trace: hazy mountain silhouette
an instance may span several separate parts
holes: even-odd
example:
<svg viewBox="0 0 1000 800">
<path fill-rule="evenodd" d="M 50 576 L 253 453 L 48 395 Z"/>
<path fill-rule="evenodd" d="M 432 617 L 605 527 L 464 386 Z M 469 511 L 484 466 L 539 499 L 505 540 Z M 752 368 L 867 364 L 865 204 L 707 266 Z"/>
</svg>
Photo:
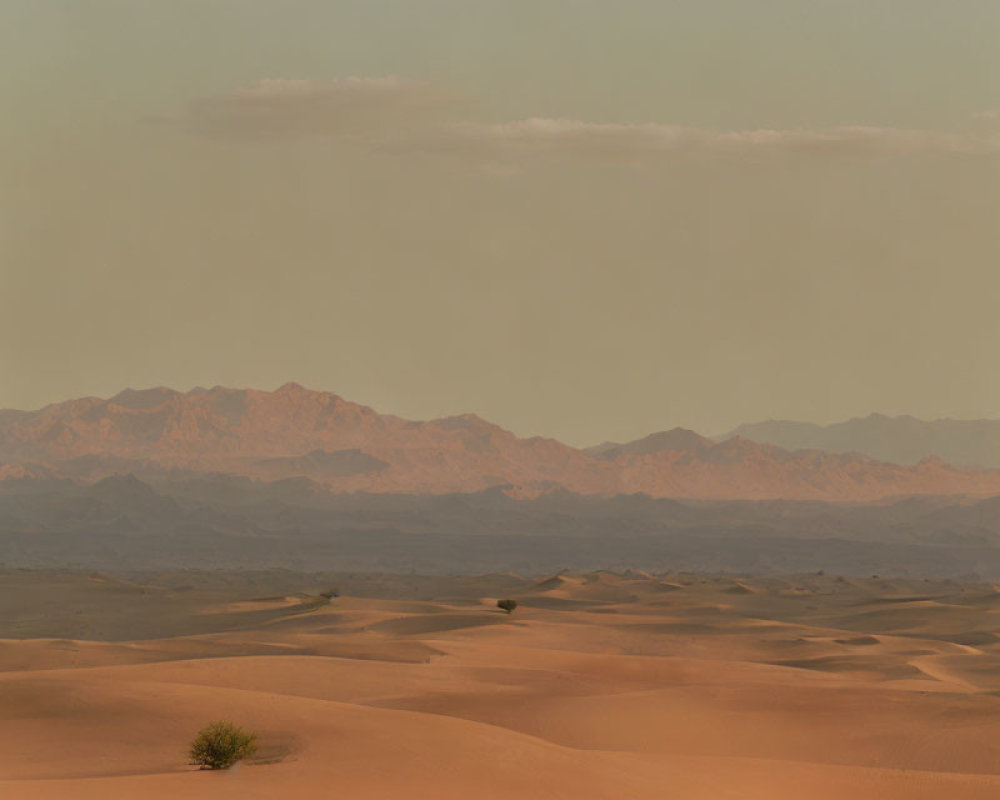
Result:
<svg viewBox="0 0 1000 800">
<path fill-rule="evenodd" d="M 995 468 L 1000 468 L 1000 420 L 962 420 L 942 419 L 926 421 L 909 416 L 872 415 L 824 426 L 810 423 L 776 420 L 741 425 L 725 437 L 738 435 L 757 442 L 772 444 L 788 449 L 818 449 L 836 452 L 858 452 L 880 460 L 903 464 L 915 464 L 926 457 L 937 457 L 954 464 Z"/>
</svg>

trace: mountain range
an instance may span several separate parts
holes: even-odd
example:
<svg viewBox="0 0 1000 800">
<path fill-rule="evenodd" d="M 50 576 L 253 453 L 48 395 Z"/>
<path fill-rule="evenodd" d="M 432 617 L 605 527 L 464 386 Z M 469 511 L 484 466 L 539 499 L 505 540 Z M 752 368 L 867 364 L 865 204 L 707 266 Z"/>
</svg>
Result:
<svg viewBox="0 0 1000 800">
<path fill-rule="evenodd" d="M 0 480 L 70 480 L 85 484 L 126 473 L 154 482 L 224 474 L 264 483 L 302 477 L 333 493 L 450 495 L 500 488 L 512 497 L 533 497 L 557 491 L 599 496 L 643 494 L 656 498 L 787 500 L 870 502 L 911 495 L 1000 496 L 1000 470 L 949 464 L 928 443 L 933 437 L 914 434 L 908 444 L 909 418 L 869 418 L 843 428 L 774 423 L 746 426 L 719 442 L 683 429 L 661 432 L 633 442 L 579 449 L 545 437 L 522 438 L 472 414 L 414 422 L 290 382 L 274 392 L 218 387 L 180 392 L 165 388 L 123 391 L 108 399 L 89 397 L 54 404 L 37 411 L 0 410 Z M 948 453 L 969 453 L 970 436 L 962 436 Z M 1000 463 L 982 459 L 954 458 L 961 463 Z M 878 434 L 882 420 L 892 436 Z"/>
</svg>

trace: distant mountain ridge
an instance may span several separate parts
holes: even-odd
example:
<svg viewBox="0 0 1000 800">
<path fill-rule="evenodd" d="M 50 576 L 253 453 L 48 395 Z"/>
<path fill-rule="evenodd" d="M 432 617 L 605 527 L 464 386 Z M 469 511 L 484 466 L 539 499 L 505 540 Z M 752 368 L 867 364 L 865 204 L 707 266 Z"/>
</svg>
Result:
<svg viewBox="0 0 1000 800">
<path fill-rule="evenodd" d="M 70 479 L 89 484 L 114 475 L 131 474 L 153 481 L 211 474 L 239 476 L 261 482 L 306 478 L 334 493 L 409 494 L 447 495 L 502 487 L 509 495 L 530 497 L 563 489 L 580 495 L 608 496 L 643 493 L 655 498 L 736 499 L 782 499 L 866 502 L 907 495 L 1000 495 L 1000 471 L 956 467 L 933 457 L 905 467 L 857 453 L 788 449 L 737 435 L 719 442 L 679 428 L 625 444 L 608 443 L 585 451 L 542 437 L 522 438 L 471 413 L 428 421 L 411 421 L 292 383 L 272 392 L 221 387 L 180 392 L 163 387 L 124 391 L 108 399 L 90 397 L 54 404 L 37 411 L 0 411 L 0 479 Z"/>
<path fill-rule="evenodd" d="M 856 504 L 772 500 L 763 502 L 657 499 L 644 495 L 588 496 L 557 490 L 531 498 L 513 497 L 499 487 L 460 495 L 333 493 L 305 477 L 263 483 L 232 475 L 206 475 L 147 483 L 133 477 L 113 476 L 85 486 L 68 480 L 20 478 L 0 481 L 0 565 L 35 567 L 42 565 L 94 569 L 205 569 L 224 568 L 318 570 L 474 573 L 518 569 L 530 575 L 562 569 L 638 565 L 644 569 L 766 573 L 826 570 L 830 574 L 975 575 L 993 580 L 1000 578 L 1000 498 L 911 497 L 893 502 Z"/>
<path fill-rule="evenodd" d="M 775 445 L 790 450 L 815 449 L 837 452 L 857 452 L 880 460 L 903 464 L 915 464 L 928 457 L 936 457 L 957 465 L 1000 468 L 1000 420 L 965 420 L 943 419 L 925 421 L 909 416 L 871 415 L 828 425 L 781 420 L 772 420 L 741 425 L 720 439 L 741 436 L 756 442 Z"/>
</svg>

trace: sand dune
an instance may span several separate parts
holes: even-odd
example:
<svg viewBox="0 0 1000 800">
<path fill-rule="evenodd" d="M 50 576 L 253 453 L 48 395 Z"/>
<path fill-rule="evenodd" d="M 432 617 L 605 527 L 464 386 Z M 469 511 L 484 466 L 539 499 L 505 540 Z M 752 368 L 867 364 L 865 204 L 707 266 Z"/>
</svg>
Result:
<svg viewBox="0 0 1000 800">
<path fill-rule="evenodd" d="M 441 602 L 346 596 L 326 602 L 304 578 L 300 591 L 240 596 L 240 591 L 170 590 L 167 585 L 63 574 L 47 586 L 54 601 L 88 594 L 88 611 L 105 621 L 61 619 L 66 630 L 107 630 L 106 640 L 31 636 L 60 626 L 22 613 L 10 622 L 20 637 L 0 639 L 0 794 L 14 798 L 264 798 L 279 797 L 592 798 L 880 798 L 994 798 L 1000 793 L 1000 766 L 993 744 L 1000 739 L 1000 651 L 986 636 L 995 624 L 991 587 L 805 576 L 766 580 L 600 573 L 521 582 L 514 615 L 500 614 L 469 579 L 440 579 Z M 203 773 L 185 764 L 186 745 L 201 724 L 226 717 L 260 732 L 259 757 L 224 773 Z M 116 626 L 133 631 L 136 620 L 113 609 L 146 596 L 151 631 L 195 625 L 190 633 L 122 641 Z M 18 589 L 17 580 L 0 588 L 0 601 Z M 984 642 L 974 646 L 953 639 L 978 637 Z"/>
</svg>

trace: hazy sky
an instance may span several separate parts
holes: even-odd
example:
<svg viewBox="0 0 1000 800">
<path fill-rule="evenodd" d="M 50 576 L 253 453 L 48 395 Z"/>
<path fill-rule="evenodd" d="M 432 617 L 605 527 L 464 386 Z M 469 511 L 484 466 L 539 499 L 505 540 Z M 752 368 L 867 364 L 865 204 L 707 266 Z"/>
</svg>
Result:
<svg viewBox="0 0 1000 800">
<path fill-rule="evenodd" d="M 290 379 L 414 419 L 472 410 L 523 435 L 543 434 L 577 444 L 633 438 L 677 424 L 716 434 L 745 421 L 774 417 L 830 421 L 875 411 L 931 417 L 1000 416 L 1000 5 L 996 0 L 343 0 L 3 0 L 0 4 L 0 407 L 34 408 L 59 399 L 153 385 L 274 387 Z"/>
</svg>

